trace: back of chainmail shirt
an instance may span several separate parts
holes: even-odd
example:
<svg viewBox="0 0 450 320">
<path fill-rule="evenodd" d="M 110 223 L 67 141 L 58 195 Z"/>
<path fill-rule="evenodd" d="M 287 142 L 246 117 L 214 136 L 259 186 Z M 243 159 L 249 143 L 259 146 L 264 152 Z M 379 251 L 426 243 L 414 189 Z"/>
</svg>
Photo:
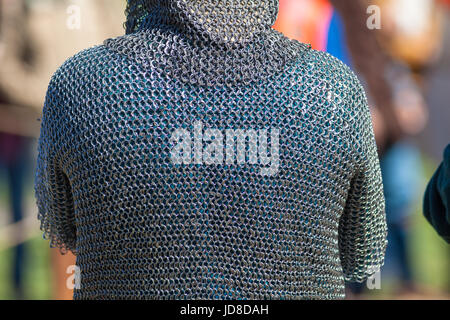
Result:
<svg viewBox="0 0 450 320">
<path fill-rule="evenodd" d="M 344 279 L 362 281 L 383 265 L 386 237 L 383 190 L 370 114 L 362 87 L 353 73 L 337 59 L 285 37 L 271 28 L 277 14 L 278 0 L 128 0 L 126 35 L 81 52 L 64 63 L 51 79 L 43 112 L 35 186 L 41 228 L 53 247 L 76 253 L 80 282 L 74 293 L 74 299 L 335 299 L 344 297 Z"/>
</svg>

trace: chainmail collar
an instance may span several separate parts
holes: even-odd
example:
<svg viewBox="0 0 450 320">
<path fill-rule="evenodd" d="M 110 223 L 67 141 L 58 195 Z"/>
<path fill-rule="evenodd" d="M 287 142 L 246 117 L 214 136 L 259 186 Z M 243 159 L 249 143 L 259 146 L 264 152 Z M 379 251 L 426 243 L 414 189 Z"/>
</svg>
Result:
<svg viewBox="0 0 450 320">
<path fill-rule="evenodd" d="M 144 67 L 156 71 L 162 76 L 170 76 L 187 83 L 210 86 L 217 85 L 230 85 L 260 80 L 282 71 L 289 64 L 297 60 L 300 54 L 306 51 L 311 46 L 290 40 L 271 28 L 277 16 L 278 0 L 228 0 L 224 1 L 204 0 L 199 1 L 173 0 L 156 1 L 152 0 L 129 0 L 127 10 L 126 35 L 105 41 L 107 47 L 135 61 Z"/>
<path fill-rule="evenodd" d="M 278 12 L 278 0 L 128 0 L 126 28 L 127 34 L 161 25 L 170 25 L 176 27 L 179 31 L 196 39 L 201 38 L 219 43 L 241 43 L 249 41 L 255 34 L 270 29 L 275 22 Z"/>
</svg>

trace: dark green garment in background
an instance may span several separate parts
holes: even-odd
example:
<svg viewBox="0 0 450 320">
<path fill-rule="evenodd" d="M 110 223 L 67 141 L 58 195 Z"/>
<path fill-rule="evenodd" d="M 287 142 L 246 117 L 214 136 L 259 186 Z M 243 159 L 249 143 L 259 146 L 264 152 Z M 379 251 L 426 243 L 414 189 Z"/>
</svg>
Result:
<svg viewBox="0 0 450 320">
<path fill-rule="evenodd" d="M 423 211 L 426 218 L 434 228 L 440 236 L 444 238 L 450 244 L 450 145 L 448 145 L 444 152 L 444 159 L 430 181 L 425 192 Z"/>
</svg>

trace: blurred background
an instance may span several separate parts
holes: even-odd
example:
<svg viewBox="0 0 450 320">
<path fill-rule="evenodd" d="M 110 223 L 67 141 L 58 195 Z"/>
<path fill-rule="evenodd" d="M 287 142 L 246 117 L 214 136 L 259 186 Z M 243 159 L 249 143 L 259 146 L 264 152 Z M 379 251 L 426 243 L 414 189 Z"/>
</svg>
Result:
<svg viewBox="0 0 450 320">
<path fill-rule="evenodd" d="M 450 299 L 450 247 L 436 233 L 423 217 L 422 200 L 426 185 L 442 159 L 443 150 L 450 140 L 450 0 L 280 0 L 280 12 L 274 28 L 291 38 L 311 44 L 314 49 L 326 51 L 342 60 L 355 71 L 365 86 L 372 112 L 384 183 L 389 234 L 385 266 L 369 290 L 366 284 L 347 283 L 348 299 Z M 75 259 L 70 253 L 62 256 L 43 239 L 39 227 L 33 187 L 39 120 L 48 83 L 53 72 L 69 57 L 83 49 L 100 44 L 106 39 L 123 34 L 125 0 L 0 0 L 0 299 L 71 299 Z"/>
</svg>

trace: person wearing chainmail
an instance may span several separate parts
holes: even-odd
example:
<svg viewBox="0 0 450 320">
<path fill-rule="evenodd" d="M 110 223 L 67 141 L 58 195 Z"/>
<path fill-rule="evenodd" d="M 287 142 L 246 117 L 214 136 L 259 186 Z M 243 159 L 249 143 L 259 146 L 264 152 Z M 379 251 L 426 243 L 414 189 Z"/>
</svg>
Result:
<svg viewBox="0 0 450 320">
<path fill-rule="evenodd" d="M 185 0 L 128 0 L 126 34 L 84 51 L 67 60 L 56 72 L 50 81 L 42 118 L 35 186 L 41 228 L 51 245 L 76 254 L 79 280 L 74 291 L 74 299 L 340 299 L 345 297 L 343 280 L 362 281 L 382 267 L 386 242 L 386 228 L 382 182 L 370 114 L 364 91 L 356 76 L 340 61 L 325 53 L 312 50 L 309 45 L 290 40 L 271 28 L 277 15 L 278 0 L 189 1 Z"/>
</svg>

